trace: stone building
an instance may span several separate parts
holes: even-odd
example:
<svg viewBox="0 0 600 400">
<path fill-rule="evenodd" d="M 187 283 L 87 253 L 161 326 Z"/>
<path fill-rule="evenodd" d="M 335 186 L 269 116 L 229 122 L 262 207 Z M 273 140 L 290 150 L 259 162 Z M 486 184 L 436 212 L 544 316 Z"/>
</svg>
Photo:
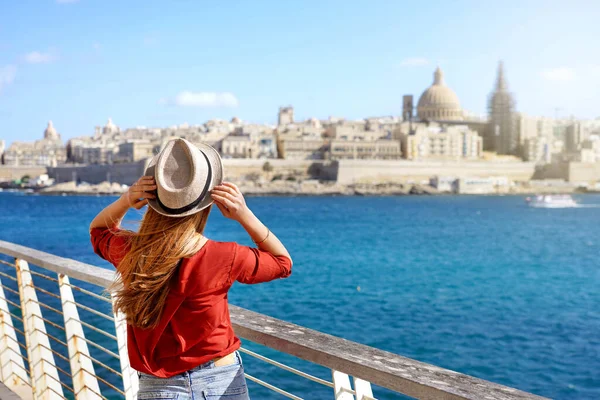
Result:
<svg viewBox="0 0 600 400">
<path fill-rule="evenodd" d="M 395 160 L 400 159 L 402 155 L 400 144 L 398 140 L 384 139 L 379 139 L 370 141 L 358 140 L 332 139 L 330 143 L 330 148 L 328 158 L 332 160 L 351 159 Z"/>
<path fill-rule="evenodd" d="M 61 140 L 60 136 L 54 127 L 52 121 L 49 121 L 47 127 L 44 132 L 44 138 L 33 142 L 13 142 L 9 148 L 3 154 L 4 164 L 12 166 L 54 166 L 66 162 L 66 149 Z"/>
<path fill-rule="evenodd" d="M 294 123 L 294 111 L 293 107 L 289 106 L 287 107 L 281 107 L 279 108 L 278 119 L 278 125 L 280 126 L 284 126 L 289 125 Z"/>
<path fill-rule="evenodd" d="M 158 145 L 147 140 L 137 139 L 130 139 L 118 145 L 118 151 L 116 155 L 114 155 L 114 162 L 136 162 L 153 156 L 158 153 Z"/>
<path fill-rule="evenodd" d="M 489 122 L 488 132 L 484 139 L 484 149 L 497 152 L 498 154 L 515 155 L 520 155 L 521 149 L 517 126 L 517 121 L 515 113 L 515 103 L 513 95 L 509 92 L 504 74 L 503 62 L 499 62 L 497 78 L 494 90 L 490 95 L 488 100 Z"/>
<path fill-rule="evenodd" d="M 411 160 L 475 160 L 482 157 L 483 147 L 482 139 L 475 131 L 471 130 L 466 126 L 455 125 L 423 124 L 417 124 L 412 132 L 401 132 L 395 135 L 400 137 L 401 145 L 403 153 L 403 158 Z"/>
<path fill-rule="evenodd" d="M 524 140 L 522 150 L 522 154 L 524 161 L 540 163 L 542 164 L 550 162 L 552 153 L 551 150 L 551 144 L 550 140 L 546 137 L 540 136 L 532 136 L 534 137 L 529 137 Z"/>
<path fill-rule="evenodd" d="M 463 114 L 458 97 L 453 90 L 446 86 L 442 70 L 438 67 L 435 72 L 433 84 L 423 92 L 419 99 L 417 107 L 417 116 L 422 121 L 463 121 Z"/>
<path fill-rule="evenodd" d="M 229 135 L 223 139 L 221 146 L 221 154 L 223 158 L 256 158 L 258 151 L 258 145 L 253 141 L 251 136 L 247 134 L 238 134 L 236 135 Z"/>
</svg>

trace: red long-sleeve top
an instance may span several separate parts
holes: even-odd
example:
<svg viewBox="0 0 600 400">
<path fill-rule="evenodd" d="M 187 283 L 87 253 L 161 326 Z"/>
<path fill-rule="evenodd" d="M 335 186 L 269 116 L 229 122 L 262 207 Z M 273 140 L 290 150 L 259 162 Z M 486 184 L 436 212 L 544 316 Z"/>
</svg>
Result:
<svg viewBox="0 0 600 400">
<path fill-rule="evenodd" d="M 274 256 L 267 252 L 230 242 L 218 242 L 209 240 L 198 253 L 189 258 L 183 259 L 171 286 L 158 327 L 149 330 L 127 325 L 128 351 L 131 366 L 138 371 L 165 378 L 179 374 L 216 358 L 224 356 L 238 349 L 241 343 L 235 335 L 231 325 L 227 297 L 228 292 L 235 281 L 251 284 L 264 282 L 289 276 L 291 272 L 291 260 L 284 256 Z M 95 253 L 112 263 L 117 269 L 120 262 L 129 250 L 129 244 L 126 236 L 118 235 L 116 229 L 96 228 L 91 230 L 91 240 Z"/>
</svg>

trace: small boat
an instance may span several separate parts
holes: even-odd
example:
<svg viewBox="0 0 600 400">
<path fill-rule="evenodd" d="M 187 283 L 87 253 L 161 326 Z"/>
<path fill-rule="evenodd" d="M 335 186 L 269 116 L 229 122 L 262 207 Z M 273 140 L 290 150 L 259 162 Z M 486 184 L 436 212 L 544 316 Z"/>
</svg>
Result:
<svg viewBox="0 0 600 400">
<path fill-rule="evenodd" d="M 532 198 L 527 197 L 526 201 L 530 207 L 539 208 L 573 208 L 578 206 L 577 202 L 569 195 L 565 194 L 563 195 L 539 195 Z"/>
</svg>

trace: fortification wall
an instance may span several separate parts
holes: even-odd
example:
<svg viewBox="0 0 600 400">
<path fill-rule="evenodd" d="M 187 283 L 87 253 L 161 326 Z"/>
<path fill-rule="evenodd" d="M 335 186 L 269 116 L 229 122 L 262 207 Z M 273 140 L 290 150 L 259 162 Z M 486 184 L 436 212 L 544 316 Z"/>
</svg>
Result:
<svg viewBox="0 0 600 400">
<path fill-rule="evenodd" d="M 369 182 L 374 183 L 397 182 L 403 183 L 411 181 L 416 182 L 427 180 L 433 176 L 450 176 L 459 178 L 476 177 L 504 177 L 516 181 L 528 181 L 533 177 L 535 170 L 535 163 L 517 162 L 497 162 L 465 161 L 460 162 L 446 161 L 409 161 L 405 160 L 395 161 L 373 160 L 339 160 L 337 181 L 342 184 L 347 184 Z"/>
<path fill-rule="evenodd" d="M 23 177 L 23 176 L 28 175 L 33 178 L 46 173 L 46 167 L 22 166 L 0 166 L 0 181 L 10 181 L 17 180 Z"/>
<path fill-rule="evenodd" d="M 569 162 L 568 165 L 568 171 L 567 180 L 570 182 L 596 182 L 600 180 L 600 163 L 591 163 L 573 162 Z"/>
<path fill-rule="evenodd" d="M 239 159 L 223 159 L 225 179 L 240 181 L 252 174 L 265 175 L 264 165 L 267 161 L 271 165 L 272 169 L 269 175 L 273 176 L 280 174 L 285 176 L 292 175 L 304 178 L 314 178 L 328 180 L 335 180 L 337 175 L 337 164 L 320 161 L 302 160 L 281 160 L 277 159 L 267 160 Z M 94 184 L 108 181 L 131 185 L 144 173 L 147 160 L 139 162 L 107 165 L 64 165 L 48 169 L 49 176 L 55 179 L 57 183 L 79 180 Z"/>
<path fill-rule="evenodd" d="M 97 184 L 105 181 L 116 182 L 129 185 L 133 184 L 143 173 L 145 169 L 145 161 L 138 161 L 140 162 L 106 165 L 64 165 L 48 168 L 48 173 L 51 178 L 54 178 L 57 183 L 67 182 L 77 180 L 83 181 L 92 184 Z"/>
</svg>

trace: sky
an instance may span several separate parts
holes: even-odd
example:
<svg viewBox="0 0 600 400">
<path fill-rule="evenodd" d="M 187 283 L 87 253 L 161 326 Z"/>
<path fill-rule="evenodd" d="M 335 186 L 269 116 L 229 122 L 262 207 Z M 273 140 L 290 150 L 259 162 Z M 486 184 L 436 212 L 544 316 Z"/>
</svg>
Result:
<svg viewBox="0 0 600 400">
<path fill-rule="evenodd" d="M 600 1 L 580 1 L 495 1 L 307 0 L 139 1 L 83 0 L 0 0 L 0 141 L 31 141 L 41 138 L 49 119 L 64 139 L 93 134 L 95 125 L 104 125 L 109 117 L 123 129 L 136 126 L 163 127 L 184 123 L 199 124 L 213 118 L 230 119 L 235 116 L 252 123 L 275 123 L 279 106 L 294 105 L 296 119 L 339 117 L 358 119 L 374 116 L 401 115 L 402 94 L 414 94 L 415 100 L 432 83 L 434 70 L 438 65 L 444 70 L 446 83 L 456 92 L 464 109 L 476 114 L 486 114 L 487 98 L 494 85 L 498 61 L 503 59 L 509 88 L 514 93 L 518 111 L 533 115 L 587 118 L 600 117 Z"/>
</svg>

